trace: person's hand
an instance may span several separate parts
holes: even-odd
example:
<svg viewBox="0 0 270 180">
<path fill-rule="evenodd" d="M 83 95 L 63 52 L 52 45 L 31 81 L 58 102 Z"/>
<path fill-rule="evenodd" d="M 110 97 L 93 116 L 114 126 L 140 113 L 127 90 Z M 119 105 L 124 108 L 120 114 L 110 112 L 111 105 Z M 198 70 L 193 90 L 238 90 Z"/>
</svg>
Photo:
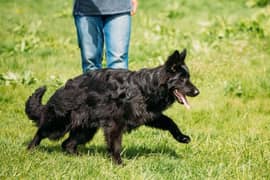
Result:
<svg viewBox="0 0 270 180">
<path fill-rule="evenodd" d="M 137 10 L 138 5 L 138 1 L 136 0 L 131 0 L 132 8 L 131 12 L 131 16 L 135 15 Z"/>
</svg>

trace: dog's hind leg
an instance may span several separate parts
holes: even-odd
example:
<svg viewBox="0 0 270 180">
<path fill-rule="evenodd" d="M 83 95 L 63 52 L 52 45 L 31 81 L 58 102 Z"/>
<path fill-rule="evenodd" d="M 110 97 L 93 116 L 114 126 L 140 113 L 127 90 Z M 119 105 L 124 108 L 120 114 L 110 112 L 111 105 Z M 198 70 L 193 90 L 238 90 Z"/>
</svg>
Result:
<svg viewBox="0 0 270 180">
<path fill-rule="evenodd" d="M 146 123 L 145 125 L 147 126 L 156 128 L 169 131 L 172 135 L 178 142 L 185 143 L 189 143 L 191 141 L 189 136 L 183 134 L 181 131 L 173 121 L 173 120 L 166 116 L 162 114 L 160 114 L 162 115 L 152 121 Z"/>
<path fill-rule="evenodd" d="M 65 140 L 62 144 L 62 149 L 71 154 L 78 154 L 77 150 L 77 146 L 81 144 L 85 144 L 87 142 L 91 140 L 97 131 L 98 128 L 75 128 L 77 129 L 72 129 L 69 135 L 68 139 Z"/>
</svg>

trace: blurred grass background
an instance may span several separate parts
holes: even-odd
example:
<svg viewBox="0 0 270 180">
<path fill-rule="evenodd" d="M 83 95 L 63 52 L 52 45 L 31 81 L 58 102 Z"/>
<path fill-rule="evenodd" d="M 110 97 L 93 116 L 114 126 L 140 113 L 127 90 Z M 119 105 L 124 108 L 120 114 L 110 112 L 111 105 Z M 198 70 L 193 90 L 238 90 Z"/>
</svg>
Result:
<svg viewBox="0 0 270 180">
<path fill-rule="evenodd" d="M 165 112 L 168 116 L 172 117 L 182 130 L 191 136 L 192 141 L 189 145 L 178 144 L 168 133 L 143 127 L 131 133 L 124 136 L 122 156 L 126 166 L 117 167 L 112 164 L 111 160 L 107 155 L 102 133 L 98 132 L 93 141 L 79 149 L 84 154 L 80 157 L 69 156 L 62 153 L 60 146 L 61 142 L 43 141 L 40 147 L 33 152 L 26 152 L 27 144 L 33 136 L 36 129 L 24 114 L 24 103 L 33 90 L 42 85 L 48 85 L 48 91 L 45 95 L 44 101 L 67 80 L 81 73 L 80 57 L 72 15 L 72 2 L 63 0 L 49 1 L 42 0 L 36 1 L 0 0 L 1 17 L 0 26 L 0 137 L 0 177 L 4 179 L 67 179 L 202 179 L 270 179 L 270 157 L 270 122 L 270 16 L 269 0 L 254 0 L 216 1 L 212 0 L 190 1 L 185 0 L 139 1 L 138 13 L 133 17 L 132 38 L 130 48 L 130 70 L 136 70 L 146 67 L 152 67 L 162 64 L 170 53 L 177 49 L 187 48 L 188 54 L 186 62 L 190 68 L 192 80 L 197 85 L 201 92 L 200 96 L 189 100 L 192 106 L 191 111 L 187 111 L 177 103 Z"/>
</svg>

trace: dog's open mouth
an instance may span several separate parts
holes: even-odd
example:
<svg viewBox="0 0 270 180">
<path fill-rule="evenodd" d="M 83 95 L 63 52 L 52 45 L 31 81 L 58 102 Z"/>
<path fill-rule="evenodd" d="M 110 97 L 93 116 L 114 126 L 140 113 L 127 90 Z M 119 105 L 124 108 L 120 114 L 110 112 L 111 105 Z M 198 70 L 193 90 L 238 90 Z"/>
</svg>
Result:
<svg viewBox="0 0 270 180">
<path fill-rule="evenodd" d="M 178 102 L 182 104 L 188 109 L 190 109 L 190 106 L 187 100 L 185 95 L 180 92 L 179 92 L 176 88 L 173 92 L 175 96 L 176 97 Z"/>
</svg>

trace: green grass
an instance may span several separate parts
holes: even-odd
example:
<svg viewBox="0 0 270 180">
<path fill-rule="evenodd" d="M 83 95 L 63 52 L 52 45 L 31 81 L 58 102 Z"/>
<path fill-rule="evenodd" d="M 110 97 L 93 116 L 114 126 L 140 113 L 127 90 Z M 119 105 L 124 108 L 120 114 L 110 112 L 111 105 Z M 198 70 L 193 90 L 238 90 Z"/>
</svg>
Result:
<svg viewBox="0 0 270 180">
<path fill-rule="evenodd" d="M 145 67 L 154 67 L 164 62 L 169 54 L 175 49 L 188 48 L 187 64 L 190 68 L 193 82 L 198 86 L 201 92 L 200 96 L 189 100 L 193 108 L 189 111 L 185 110 L 180 104 L 175 104 L 165 112 L 168 116 L 172 117 L 185 133 L 191 136 L 192 141 L 189 145 L 178 144 L 168 133 L 143 127 L 131 133 L 124 136 L 122 156 L 125 166 L 115 166 L 107 155 L 103 135 L 100 130 L 94 140 L 79 148 L 83 155 L 77 157 L 64 154 L 60 147 L 61 141 L 53 142 L 46 140 L 42 141 L 42 145 L 32 152 L 25 151 L 27 144 L 33 136 L 36 129 L 24 114 L 24 102 L 36 87 L 46 84 L 49 91 L 45 94 L 44 103 L 50 95 L 68 79 L 81 73 L 80 57 L 73 20 L 71 14 L 72 2 L 63 0 L 53 1 L 32 1 L 0 0 L 1 17 L 0 26 L 0 119 L 0 179 L 31 179 L 177 179 L 270 179 L 270 157 L 270 46 L 270 7 L 265 5 L 265 0 L 256 0 L 216 1 L 212 0 L 190 1 L 185 0 L 141 1 L 137 14 L 133 19 L 132 37 L 130 51 L 130 69 L 135 70 Z"/>
</svg>

